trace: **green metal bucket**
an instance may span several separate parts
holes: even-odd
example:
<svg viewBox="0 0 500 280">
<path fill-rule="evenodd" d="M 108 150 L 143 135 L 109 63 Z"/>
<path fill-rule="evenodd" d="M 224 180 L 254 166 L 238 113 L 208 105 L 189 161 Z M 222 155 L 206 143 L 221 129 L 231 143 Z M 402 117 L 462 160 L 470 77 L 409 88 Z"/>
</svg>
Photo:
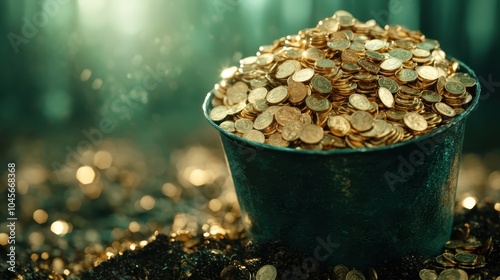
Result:
<svg viewBox="0 0 500 280">
<path fill-rule="evenodd" d="M 401 257 L 411 253 L 419 253 L 426 257 L 439 254 L 445 242 L 450 239 L 460 158 L 462 149 L 466 118 L 477 105 L 480 93 L 479 82 L 475 88 L 474 98 L 468 108 L 451 122 L 427 134 L 408 141 L 382 147 L 324 151 L 296 150 L 271 146 L 250 141 L 222 130 L 208 116 L 213 93 L 208 93 L 203 106 L 205 116 L 212 126 L 219 131 L 243 215 L 248 219 L 247 229 L 252 238 L 261 241 L 280 240 L 289 246 L 309 252 L 318 261 L 333 265 L 344 264 L 362 269 L 388 259 Z M 475 73 L 461 62 L 461 70 L 477 79 Z"/>
</svg>

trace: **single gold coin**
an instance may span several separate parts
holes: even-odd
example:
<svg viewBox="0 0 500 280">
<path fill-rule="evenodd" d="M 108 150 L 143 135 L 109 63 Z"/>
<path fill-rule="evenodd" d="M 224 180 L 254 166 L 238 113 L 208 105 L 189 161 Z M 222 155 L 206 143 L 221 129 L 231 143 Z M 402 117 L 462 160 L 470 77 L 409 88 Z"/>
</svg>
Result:
<svg viewBox="0 0 500 280">
<path fill-rule="evenodd" d="M 244 133 L 252 129 L 254 125 L 254 124 L 251 120 L 247 119 L 238 119 L 234 124 L 235 130 L 241 133 Z"/>
<path fill-rule="evenodd" d="M 350 132 L 351 128 L 349 121 L 342 116 L 338 115 L 327 118 L 328 119 L 327 124 L 332 134 L 339 137 L 342 137 L 346 135 Z"/>
<path fill-rule="evenodd" d="M 245 139 L 260 143 L 264 143 L 265 141 L 265 137 L 263 133 L 257 130 L 249 130 L 243 134 L 243 138 L 245 138 Z"/>
<path fill-rule="evenodd" d="M 301 129 L 299 133 L 299 137 L 301 141 L 307 144 L 316 144 L 320 142 L 322 140 L 323 136 L 323 129 L 319 126 L 314 124 L 310 124 L 308 125 L 304 125 Z"/>
<path fill-rule="evenodd" d="M 328 42 L 327 44 L 330 49 L 339 51 L 340 50 L 344 50 L 350 47 L 350 42 L 348 39 L 344 38 L 334 38 L 333 40 Z"/>
<path fill-rule="evenodd" d="M 288 85 L 288 92 L 289 96 L 288 100 L 293 104 L 299 104 L 303 102 L 308 94 L 310 93 L 310 88 L 302 83 L 294 82 L 293 82 Z"/>
<path fill-rule="evenodd" d="M 222 105 L 220 106 L 214 107 L 210 112 L 209 117 L 214 121 L 220 121 L 224 120 L 227 117 L 228 113 L 228 109 L 226 108 L 227 107 Z"/>
<path fill-rule="evenodd" d="M 444 116 L 449 117 L 454 117 L 456 114 L 455 110 L 451 107 L 444 103 L 440 102 L 436 103 L 433 106 L 436 112 Z"/>
<path fill-rule="evenodd" d="M 396 72 L 396 77 L 399 81 L 404 82 L 412 82 L 416 80 L 418 76 L 417 72 L 413 70 L 403 68 Z"/>
<path fill-rule="evenodd" d="M 265 129 L 271 125 L 274 119 L 274 117 L 271 113 L 266 111 L 259 115 L 257 117 L 254 122 L 253 127 L 253 128 L 257 130 L 261 130 Z"/>
<path fill-rule="evenodd" d="M 389 58 L 385 60 L 380 64 L 380 68 L 386 71 L 395 71 L 398 69 L 402 66 L 402 61 L 396 58 Z"/>
<path fill-rule="evenodd" d="M 395 104 L 394 96 L 393 95 L 390 90 L 384 87 L 380 87 L 377 93 L 378 93 L 378 96 L 383 105 L 388 108 L 393 108 Z"/>
<path fill-rule="evenodd" d="M 284 79 L 290 76 L 294 73 L 296 69 L 292 60 L 287 60 L 282 63 L 282 64 L 278 66 L 277 71 L 275 77 L 278 79 Z"/>
<path fill-rule="evenodd" d="M 289 141 L 294 141 L 298 139 L 299 137 L 299 133 L 301 129 L 304 124 L 299 121 L 292 121 L 283 126 L 282 131 L 282 136 L 284 140 Z"/>
<path fill-rule="evenodd" d="M 331 106 L 331 105 L 330 101 L 326 98 L 318 94 L 312 94 L 306 98 L 306 104 L 308 108 L 314 111 L 318 112 L 322 112 L 328 110 Z"/>
<path fill-rule="evenodd" d="M 436 280 L 437 278 L 438 277 L 436 272 L 432 270 L 428 269 L 423 269 L 419 271 L 419 276 L 421 280 Z"/>
<path fill-rule="evenodd" d="M 227 110 L 227 115 L 234 115 L 240 113 L 246 107 L 246 103 L 244 102 L 237 104 L 229 107 Z"/>
<path fill-rule="evenodd" d="M 363 95 L 354 93 L 349 96 L 349 104 L 351 104 L 355 109 L 359 110 L 366 111 L 370 109 L 372 105 L 371 104 L 367 97 Z"/>
<path fill-rule="evenodd" d="M 305 68 L 300 70 L 293 75 L 293 80 L 296 82 L 306 82 L 310 80 L 314 75 L 315 73 L 313 69 L 309 68 Z"/>
<path fill-rule="evenodd" d="M 250 91 L 250 92 L 248 95 L 248 102 L 253 103 L 255 103 L 257 99 L 262 99 L 266 98 L 268 91 L 265 87 L 257 87 Z"/>
<path fill-rule="evenodd" d="M 424 117 L 416 113 L 412 112 L 407 112 L 404 116 L 403 120 L 405 125 L 409 128 L 415 131 L 423 131 L 427 129 L 428 125 L 428 124 Z"/>
<path fill-rule="evenodd" d="M 436 103 L 441 101 L 442 97 L 442 96 L 435 92 L 431 90 L 424 90 L 421 96 L 423 100 L 428 102 L 431 103 Z"/>
<path fill-rule="evenodd" d="M 277 133 L 270 135 L 266 142 L 271 145 L 273 146 L 282 147 L 287 147 L 289 146 L 289 142 L 284 139 L 283 138 L 281 133 Z"/>
<path fill-rule="evenodd" d="M 419 77 L 425 80 L 434 81 L 438 79 L 439 77 L 439 73 L 437 69 L 435 67 L 431 66 L 425 66 L 420 66 L 415 69 L 418 74 Z"/>
<path fill-rule="evenodd" d="M 232 79 L 235 75 L 238 70 L 239 69 L 235 66 L 234 66 L 227 68 L 222 71 L 220 75 L 222 79 Z"/>
<path fill-rule="evenodd" d="M 274 61 L 274 54 L 268 53 L 264 53 L 260 55 L 257 58 L 256 64 L 262 66 L 268 65 Z"/>
<path fill-rule="evenodd" d="M 350 49 L 345 49 L 347 50 L 342 51 L 341 57 L 341 61 L 347 63 L 357 63 L 360 57 L 359 56 L 356 52 Z"/>
<path fill-rule="evenodd" d="M 280 107 L 275 113 L 275 118 L 278 124 L 282 125 L 283 126 L 293 121 L 298 121 L 301 115 L 301 110 L 295 107 L 285 106 Z"/>
<path fill-rule="evenodd" d="M 278 104 L 283 102 L 287 99 L 288 95 L 288 92 L 287 87 L 283 86 L 279 86 L 279 87 L 274 88 L 270 91 L 268 93 L 266 97 L 267 102 L 268 102 L 271 104 Z"/>
<path fill-rule="evenodd" d="M 446 91 L 447 91 L 452 94 L 459 95 L 463 94 L 465 92 L 465 88 L 463 84 L 459 82 L 453 81 L 448 81 L 447 83 L 446 81 L 445 87 Z"/>
<path fill-rule="evenodd" d="M 303 56 L 305 59 L 316 60 L 320 59 L 325 58 L 325 54 L 324 51 L 313 47 L 310 48 L 308 48 L 305 52 L 304 50 Z"/>
<path fill-rule="evenodd" d="M 387 89 L 392 93 L 394 94 L 395 93 L 399 90 L 399 86 L 398 83 L 393 80 L 389 78 L 384 77 L 380 77 L 378 80 L 378 83 L 379 87 L 383 87 Z"/>
<path fill-rule="evenodd" d="M 385 47 L 386 43 L 386 41 L 378 39 L 373 39 L 371 40 L 370 40 L 365 43 L 365 47 L 367 50 L 376 51 L 381 49 Z"/>
<path fill-rule="evenodd" d="M 374 120 L 372 116 L 368 112 L 362 111 L 356 111 L 351 115 L 350 120 L 349 120 L 352 127 L 353 128 L 358 131 L 361 132 L 367 131 L 371 129 L 374 125 Z"/>
<path fill-rule="evenodd" d="M 348 280 L 364 280 L 366 279 L 363 274 L 359 271 L 352 269 L 354 270 L 349 271 L 347 274 L 345 279 Z"/>
<path fill-rule="evenodd" d="M 465 272 L 465 271 L 458 269 L 444 269 L 439 275 L 437 279 L 438 280 L 468 280 L 468 276 Z M 464 272 L 463 273 L 461 272 L 459 271 L 463 271 Z"/>
<path fill-rule="evenodd" d="M 317 76 L 316 76 L 312 79 L 311 84 L 314 89 L 320 93 L 325 94 L 329 94 L 332 90 L 332 85 L 330 81 L 326 78 L 323 76 L 319 75 Z"/>
<path fill-rule="evenodd" d="M 426 58 L 430 56 L 431 54 L 428 50 L 420 49 L 419 48 L 412 50 L 413 57 L 414 56 L 420 58 Z"/>
<path fill-rule="evenodd" d="M 380 68 L 376 65 L 367 59 L 363 58 L 360 58 L 358 61 L 358 63 L 362 68 L 371 73 L 376 74 L 379 72 Z"/>
<path fill-rule="evenodd" d="M 232 133 L 236 131 L 235 126 L 235 122 L 233 121 L 228 121 L 230 120 L 226 121 L 225 121 L 220 124 L 219 127 L 223 129 L 224 131 Z"/>
<path fill-rule="evenodd" d="M 278 274 L 277 271 L 276 267 L 275 267 L 272 265 L 265 265 L 259 269 L 256 274 L 256 280 L 274 280 L 276 279 Z"/>
<path fill-rule="evenodd" d="M 395 48 L 396 49 L 392 49 L 389 53 L 389 56 L 396 58 L 402 61 L 407 61 L 411 59 L 413 55 L 412 52 L 405 49 Z"/>
</svg>

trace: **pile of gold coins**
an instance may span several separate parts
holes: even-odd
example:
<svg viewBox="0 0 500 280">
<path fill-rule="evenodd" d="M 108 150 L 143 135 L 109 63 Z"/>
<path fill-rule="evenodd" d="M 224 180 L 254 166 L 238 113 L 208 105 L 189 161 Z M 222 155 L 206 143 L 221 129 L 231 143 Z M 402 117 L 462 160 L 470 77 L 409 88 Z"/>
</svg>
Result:
<svg viewBox="0 0 500 280">
<path fill-rule="evenodd" d="M 473 279 L 481 279 L 480 275 L 473 273 L 486 266 L 487 258 L 493 251 L 493 237 L 490 237 L 483 243 L 470 235 L 470 225 L 466 223 L 457 231 L 461 233 L 459 238 L 451 240 L 445 243 L 444 248 L 444 253 L 426 262 L 428 268 L 420 270 L 419 276 L 422 280 L 443 279 L 458 279 L 462 280 Z M 436 271 L 441 271 L 439 276 Z"/>
<path fill-rule="evenodd" d="M 261 46 L 256 55 L 241 59 L 239 67 L 233 66 L 222 71 L 221 80 L 213 89 L 212 108 L 208 116 L 224 130 L 250 140 L 275 146 L 314 150 L 371 147 L 388 145 L 407 140 L 429 132 L 464 112 L 465 107 L 473 98 L 473 88 L 477 81 L 465 73 L 457 72 L 459 63 L 448 59 L 436 40 L 426 39 L 421 32 L 407 29 L 401 26 L 386 26 L 382 29 L 373 19 L 366 22 L 359 21 L 346 11 L 337 11 L 334 15 L 319 22 L 315 28 L 305 29 L 277 40 L 271 45 Z"/>
</svg>

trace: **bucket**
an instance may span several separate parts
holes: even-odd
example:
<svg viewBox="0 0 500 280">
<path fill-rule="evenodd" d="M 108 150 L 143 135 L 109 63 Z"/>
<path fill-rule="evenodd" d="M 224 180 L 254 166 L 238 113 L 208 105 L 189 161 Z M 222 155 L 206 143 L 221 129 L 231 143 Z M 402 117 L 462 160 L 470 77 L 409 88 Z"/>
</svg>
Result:
<svg viewBox="0 0 500 280">
<path fill-rule="evenodd" d="M 466 118 L 477 105 L 480 93 L 480 86 L 477 82 L 473 99 L 466 110 L 451 121 L 427 134 L 404 142 L 382 147 L 318 151 L 281 148 L 246 140 L 223 130 L 208 117 L 213 94 L 209 92 L 203 104 L 204 114 L 211 125 L 219 131 L 242 213 L 247 221 L 246 228 L 251 237 L 258 241 L 279 240 L 288 246 L 308 252 L 318 261 L 330 265 L 343 264 L 363 269 L 388 259 L 397 258 L 413 253 L 421 254 L 426 258 L 440 253 L 445 242 L 450 239 L 460 158 L 462 149 Z M 461 62 L 460 69 L 476 79 L 475 73 Z"/>
</svg>

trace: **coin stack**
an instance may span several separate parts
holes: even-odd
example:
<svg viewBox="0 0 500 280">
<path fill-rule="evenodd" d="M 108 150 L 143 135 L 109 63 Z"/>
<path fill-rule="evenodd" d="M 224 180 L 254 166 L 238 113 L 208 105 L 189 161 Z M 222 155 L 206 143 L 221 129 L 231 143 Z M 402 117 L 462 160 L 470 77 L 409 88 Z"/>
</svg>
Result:
<svg viewBox="0 0 500 280">
<path fill-rule="evenodd" d="M 449 122 L 463 112 L 473 97 L 476 80 L 465 73 L 457 72 L 459 65 L 456 61 L 449 60 L 437 41 L 426 38 L 420 31 L 414 31 L 398 25 L 381 27 L 373 19 L 366 22 L 359 21 L 346 11 L 337 11 L 333 16 L 320 21 L 315 28 L 308 28 L 274 41 L 272 45 L 262 45 L 256 55 L 241 59 L 239 67 L 234 66 L 221 71 L 222 80 L 214 86 L 210 118 L 224 130 L 249 140 L 280 147 L 318 150 L 356 148 L 368 148 L 393 144 L 425 134 Z"/>
</svg>

